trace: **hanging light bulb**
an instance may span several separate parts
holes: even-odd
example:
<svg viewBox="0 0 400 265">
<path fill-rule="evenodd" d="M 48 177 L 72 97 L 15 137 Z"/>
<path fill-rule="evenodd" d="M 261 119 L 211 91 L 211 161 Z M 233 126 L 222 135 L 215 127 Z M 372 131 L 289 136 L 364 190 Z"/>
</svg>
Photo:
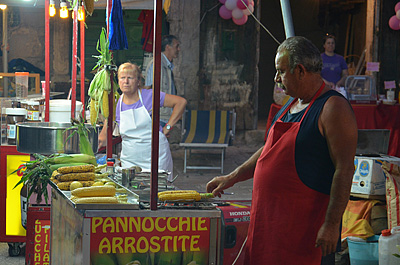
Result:
<svg viewBox="0 0 400 265">
<path fill-rule="evenodd" d="M 85 19 L 85 11 L 83 7 L 84 6 L 79 6 L 78 11 L 78 16 L 77 14 L 78 21 L 84 21 Z"/>
<path fill-rule="evenodd" d="M 50 17 L 54 17 L 56 13 L 56 10 L 54 0 L 50 0 L 49 11 L 49 13 Z"/>
<path fill-rule="evenodd" d="M 68 18 L 68 12 L 67 5 L 65 1 L 62 1 L 60 4 L 60 17 L 63 18 Z"/>
</svg>

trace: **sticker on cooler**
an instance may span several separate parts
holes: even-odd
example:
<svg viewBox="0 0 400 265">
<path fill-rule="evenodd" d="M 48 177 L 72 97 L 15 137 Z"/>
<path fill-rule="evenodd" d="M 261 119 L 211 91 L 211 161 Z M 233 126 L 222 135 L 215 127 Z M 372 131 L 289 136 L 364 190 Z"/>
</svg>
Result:
<svg viewBox="0 0 400 265">
<path fill-rule="evenodd" d="M 7 138 L 10 139 L 15 139 L 16 137 L 16 125 L 12 124 L 7 124 Z"/>
<path fill-rule="evenodd" d="M 366 161 L 362 161 L 360 165 L 359 172 L 362 177 L 364 177 L 368 176 L 368 175 L 370 171 L 370 167 L 368 162 Z"/>
</svg>

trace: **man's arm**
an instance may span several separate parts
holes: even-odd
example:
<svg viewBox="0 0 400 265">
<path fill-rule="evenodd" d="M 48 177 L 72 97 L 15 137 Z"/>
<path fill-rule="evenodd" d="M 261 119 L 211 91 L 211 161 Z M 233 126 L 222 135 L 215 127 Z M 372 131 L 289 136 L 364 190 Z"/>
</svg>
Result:
<svg viewBox="0 0 400 265">
<path fill-rule="evenodd" d="M 347 205 L 350 194 L 352 180 L 354 172 L 354 159 L 357 143 L 357 125 L 355 116 L 347 100 L 341 97 L 334 96 L 327 101 L 321 113 L 319 121 L 319 127 L 324 137 L 326 138 L 331 158 L 335 167 L 330 196 L 330 199 L 325 217 L 325 220 L 318 233 L 316 241 L 316 246 L 321 246 L 322 252 L 325 255 L 335 252 L 337 241 L 339 237 L 339 229 L 341 222 L 343 213 Z"/>
<path fill-rule="evenodd" d="M 262 147 L 255 153 L 245 162 L 229 174 L 224 176 L 219 176 L 214 178 L 207 183 L 207 192 L 212 193 L 216 196 L 220 197 L 224 193 L 223 190 L 233 186 L 235 183 L 247 180 L 248 179 L 253 178 L 254 173 L 257 161 L 260 156 L 262 151 L 264 147 Z"/>
<path fill-rule="evenodd" d="M 336 85 L 339 87 L 343 87 L 345 86 L 345 82 L 348 75 L 348 69 L 343 69 L 342 72 L 341 76 L 342 76 L 340 80 L 338 81 Z"/>
<path fill-rule="evenodd" d="M 167 123 L 171 126 L 174 126 L 181 118 L 186 106 L 187 102 L 183 97 L 167 94 L 165 94 L 164 105 L 164 107 L 169 107 L 173 109 L 172 113 Z M 169 130 L 165 127 L 163 128 L 163 132 L 166 136 L 167 135 L 169 134 Z"/>
</svg>

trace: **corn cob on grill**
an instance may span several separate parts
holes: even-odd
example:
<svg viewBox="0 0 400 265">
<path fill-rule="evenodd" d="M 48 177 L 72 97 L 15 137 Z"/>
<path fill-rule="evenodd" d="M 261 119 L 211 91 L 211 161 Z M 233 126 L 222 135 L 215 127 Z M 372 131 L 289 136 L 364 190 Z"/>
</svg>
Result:
<svg viewBox="0 0 400 265">
<path fill-rule="evenodd" d="M 58 188 L 61 190 L 70 190 L 71 183 L 74 181 L 66 181 L 64 182 L 60 182 L 56 183 Z M 94 181 L 80 181 L 81 184 L 82 182 L 83 187 L 89 187 L 93 185 L 94 183 Z"/>
<path fill-rule="evenodd" d="M 72 191 L 71 190 L 71 195 L 78 197 L 110 197 L 115 196 L 116 190 L 114 186 L 106 185 L 104 186 L 95 186 L 78 188 Z"/>
<path fill-rule="evenodd" d="M 75 197 L 70 199 L 77 204 L 86 204 L 99 203 L 110 204 L 114 204 L 119 203 L 117 198 L 115 197 Z"/>
<path fill-rule="evenodd" d="M 62 174 L 73 173 L 93 172 L 95 171 L 95 166 L 91 164 L 85 164 L 87 165 L 83 165 L 69 166 L 61 167 L 57 169 L 58 173 Z"/>
<path fill-rule="evenodd" d="M 85 172 L 81 173 L 74 173 L 62 174 L 58 175 L 55 177 L 58 181 L 62 182 L 67 181 L 93 181 L 95 178 L 95 173 L 93 172 Z"/>
<path fill-rule="evenodd" d="M 168 191 L 160 192 L 158 194 L 158 199 L 161 201 L 182 202 L 186 202 L 199 201 L 202 199 L 212 198 L 214 196 L 210 193 L 200 193 L 196 191 L 192 190 L 176 190 L 172 191 Z"/>
</svg>

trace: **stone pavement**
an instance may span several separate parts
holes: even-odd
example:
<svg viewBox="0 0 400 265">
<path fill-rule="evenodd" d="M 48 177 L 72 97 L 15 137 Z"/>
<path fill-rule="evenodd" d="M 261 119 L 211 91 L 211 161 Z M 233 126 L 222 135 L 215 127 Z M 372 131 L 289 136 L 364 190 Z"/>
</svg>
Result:
<svg viewBox="0 0 400 265">
<path fill-rule="evenodd" d="M 222 175 L 220 170 L 188 170 L 183 174 L 184 150 L 177 144 L 172 144 L 171 149 L 174 165 L 174 174 L 177 178 L 173 184 L 180 189 L 193 189 L 201 192 L 205 192 L 207 182 L 216 176 Z M 255 130 L 244 133 L 238 132 L 232 146 L 226 148 L 224 166 L 224 174 L 227 174 L 244 162 L 256 151 L 263 145 L 264 130 Z M 245 200 L 251 200 L 252 188 L 252 179 L 240 183 L 228 189 L 221 199 L 226 201 Z M 189 162 L 192 165 L 196 164 L 214 166 L 220 166 L 220 154 L 214 151 L 206 152 L 197 150 L 192 152 Z M 25 264 L 25 256 L 10 257 L 8 253 L 9 248 L 7 243 L 0 242 L 0 265 L 21 265 Z"/>
</svg>

